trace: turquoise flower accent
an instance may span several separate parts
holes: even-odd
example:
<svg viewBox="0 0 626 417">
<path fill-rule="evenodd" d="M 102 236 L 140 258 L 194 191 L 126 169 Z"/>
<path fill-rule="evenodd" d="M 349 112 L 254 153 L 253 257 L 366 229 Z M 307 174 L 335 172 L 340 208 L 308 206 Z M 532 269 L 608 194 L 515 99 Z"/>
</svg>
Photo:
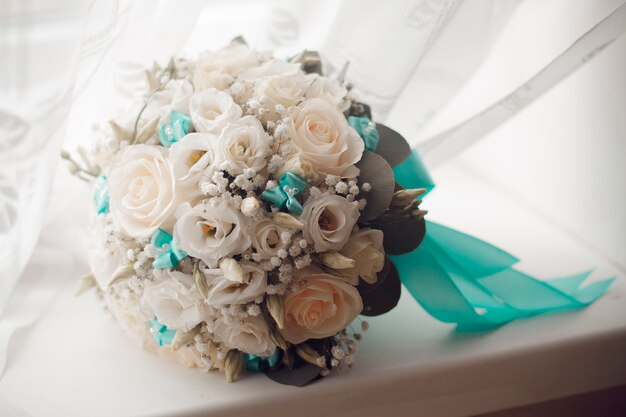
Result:
<svg viewBox="0 0 626 417">
<path fill-rule="evenodd" d="M 373 152 L 377 149 L 379 141 L 379 134 L 377 129 L 376 124 L 366 117 L 361 117 L 349 116 L 347 120 L 349 125 L 355 129 L 359 135 L 363 140 L 365 144 L 366 149 Z"/>
<path fill-rule="evenodd" d="M 154 245 L 157 251 L 157 255 L 153 264 L 154 269 L 168 268 L 173 268 L 184 258 L 189 255 L 181 249 L 180 249 L 170 234 L 159 228 L 152 237 L 151 244 Z"/>
<path fill-rule="evenodd" d="M 108 186 L 107 181 L 105 176 L 98 176 L 96 179 L 93 194 L 93 198 L 96 206 L 97 214 L 104 214 L 109 212 L 109 197 Z"/>
<path fill-rule="evenodd" d="M 189 133 L 191 120 L 189 116 L 177 111 L 172 111 L 170 114 L 170 123 L 166 124 L 160 125 L 158 131 L 159 142 L 165 147 L 170 147 L 174 143 L 180 141 L 185 135 Z"/>
<path fill-rule="evenodd" d="M 281 209 L 285 209 L 297 215 L 301 215 L 303 208 L 297 198 L 305 189 L 307 185 L 307 181 L 303 178 L 291 172 L 285 172 L 280 178 L 279 185 L 273 188 L 262 192 L 262 198 L 280 208 Z"/>
<path fill-rule="evenodd" d="M 268 357 L 262 357 L 257 355 L 251 354 L 245 354 L 246 369 L 251 372 L 262 372 L 277 365 L 280 358 L 280 349 L 276 349 L 272 355 Z"/>
<path fill-rule="evenodd" d="M 160 346 L 168 345 L 171 344 L 177 331 L 169 329 L 164 325 L 160 323 L 155 316 L 150 322 L 150 331 L 156 343 Z"/>
</svg>

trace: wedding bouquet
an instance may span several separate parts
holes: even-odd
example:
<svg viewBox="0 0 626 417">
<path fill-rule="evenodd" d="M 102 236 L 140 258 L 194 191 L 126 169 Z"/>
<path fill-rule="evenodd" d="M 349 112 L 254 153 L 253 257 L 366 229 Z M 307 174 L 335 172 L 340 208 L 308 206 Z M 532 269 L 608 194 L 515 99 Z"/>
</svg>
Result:
<svg viewBox="0 0 626 417">
<path fill-rule="evenodd" d="M 584 306 L 599 296 L 608 285 L 579 289 L 580 276 L 550 283 L 537 281 L 511 268 L 516 259 L 488 244 L 433 223 L 426 224 L 419 199 L 433 186 L 417 155 L 397 132 L 372 120 L 368 105 L 351 100 L 350 87 L 344 81 L 346 67 L 334 79 L 322 76 L 319 55 L 306 51 L 287 61 L 256 51 L 238 40 L 221 50 L 204 53 L 196 60 L 173 58 L 165 68 L 156 65 L 148 71 L 146 96 L 98 130 L 92 153 L 82 152 L 82 164 L 63 153 L 75 174 L 94 183 L 94 233 L 96 246 L 91 252 L 92 273 L 81 280 L 82 289 L 95 286 L 107 307 L 128 333 L 139 339 L 146 348 L 201 370 L 219 369 L 232 382 L 246 371 L 263 372 L 278 382 L 301 386 L 338 368 L 352 366 L 366 321 L 354 324 L 359 315 L 372 316 L 386 313 L 398 303 L 402 281 L 413 296 L 436 318 L 468 328 L 484 328 L 545 311 Z M 532 302 L 520 300 L 520 287 Z"/>
<path fill-rule="evenodd" d="M 132 117 L 111 120 L 100 132 L 89 167 L 74 169 L 95 177 L 95 236 L 98 247 L 93 251 L 92 268 L 107 307 L 128 331 L 143 340 L 145 345 L 203 370 L 220 369 L 231 382 L 245 370 L 265 371 L 276 380 L 299 385 L 354 361 L 356 342 L 368 324 L 363 320 L 358 330 L 347 330 L 358 315 L 379 315 L 395 307 L 400 295 L 399 275 L 386 255 L 414 251 L 424 236 L 424 219 L 417 198 L 425 189 L 404 189 L 395 183 L 392 167 L 407 158 L 411 150 L 400 134 L 372 122 L 368 106 L 353 101 L 343 80 L 321 76 L 319 56 L 308 51 L 287 62 L 236 42 L 218 51 L 205 53 L 196 60 L 173 59 L 166 68 L 147 70 L 148 89 L 146 98 L 125 113 Z"/>
</svg>

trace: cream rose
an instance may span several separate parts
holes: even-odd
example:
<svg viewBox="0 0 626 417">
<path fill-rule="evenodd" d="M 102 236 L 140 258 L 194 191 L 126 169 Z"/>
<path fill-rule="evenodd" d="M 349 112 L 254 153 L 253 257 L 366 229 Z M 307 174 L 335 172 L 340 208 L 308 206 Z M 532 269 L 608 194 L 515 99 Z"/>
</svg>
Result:
<svg viewBox="0 0 626 417">
<path fill-rule="evenodd" d="M 132 145 L 124 148 L 112 159 L 108 174 L 110 212 L 116 222 L 128 235 L 138 238 L 146 238 L 152 235 L 157 228 L 170 229 L 173 223 L 173 215 L 178 205 L 177 186 L 172 166 L 168 158 L 168 150 L 159 146 L 137 145 Z"/>
<path fill-rule="evenodd" d="M 245 251 L 251 244 L 246 218 L 240 212 L 224 202 L 215 204 L 200 204 L 192 209 L 188 206 L 181 209 L 178 220 L 174 228 L 174 238 L 182 249 L 192 256 L 201 259 L 210 267 L 214 268 L 222 257 L 239 254 Z"/>
<path fill-rule="evenodd" d="M 259 120 L 252 116 L 246 116 L 233 123 L 229 123 L 223 130 L 217 145 L 219 158 L 222 162 L 222 166 L 232 175 L 238 175 L 244 172 L 245 169 L 251 169 L 256 172 L 264 168 L 266 164 L 266 159 L 270 150 L 271 140 L 269 136 L 264 130 Z"/>
<path fill-rule="evenodd" d="M 252 234 L 252 245 L 258 254 L 259 253 L 263 259 L 268 259 L 275 256 L 278 256 L 278 251 L 282 249 L 287 249 L 287 244 L 281 240 L 281 232 L 287 231 L 268 218 L 266 218 L 257 222 Z"/>
<path fill-rule="evenodd" d="M 208 303 L 212 305 L 244 304 L 251 302 L 264 295 L 265 290 L 267 286 L 267 273 L 256 263 L 245 261 L 239 262 L 244 275 L 243 282 L 235 282 L 225 277 L 221 269 L 209 269 L 205 270 L 205 275 L 210 288 L 207 299 Z"/>
<path fill-rule="evenodd" d="M 307 90 L 306 95 L 306 99 L 319 98 L 327 102 L 342 112 L 347 110 L 350 106 L 350 101 L 346 98 L 348 93 L 345 87 L 335 80 L 315 74 L 312 74 L 307 77 L 310 84 Z"/>
<path fill-rule="evenodd" d="M 302 74 L 300 64 L 289 63 L 279 59 L 271 59 L 257 67 L 248 69 L 248 70 L 241 73 L 239 77 L 242 80 L 254 82 L 269 77 L 283 75 L 291 75 Z"/>
<path fill-rule="evenodd" d="M 314 172 L 312 165 L 307 161 L 303 160 L 299 154 L 293 154 L 287 158 L 279 168 L 275 175 L 276 178 L 280 178 L 285 172 L 291 172 L 304 178 L 309 178 L 313 176 Z"/>
<path fill-rule="evenodd" d="M 316 252 L 337 251 L 343 248 L 348 240 L 353 227 L 356 223 L 359 216 L 358 208 L 353 204 L 343 197 L 337 195 L 323 194 L 317 197 L 311 197 L 306 201 L 300 218 L 305 224 L 303 232 L 304 238 L 308 241 L 313 243 L 315 248 Z"/>
<path fill-rule="evenodd" d="M 358 169 L 353 165 L 361 159 L 364 149 L 364 143 L 356 131 L 349 126 L 343 114 L 335 107 L 318 97 L 305 101 L 290 110 L 289 136 L 300 153 L 302 159 L 310 162 L 314 169 L 319 172 L 346 177 L 353 177 L 358 175 Z"/>
<path fill-rule="evenodd" d="M 215 160 L 215 155 L 214 148 L 219 138 L 209 134 L 195 133 L 190 133 L 181 140 L 173 144 L 170 149 L 170 158 L 172 162 L 174 174 L 179 183 L 187 185 L 197 185 L 201 182 L 203 178 L 210 178 Z"/>
<path fill-rule="evenodd" d="M 377 229 L 362 229 L 357 232 L 352 234 L 344 247 L 339 251 L 345 256 L 354 259 L 356 264 L 353 268 L 338 270 L 337 273 L 347 278 L 352 285 L 357 285 L 359 281 L 359 277 L 369 284 L 375 283 L 377 279 L 377 273 L 383 269 L 385 261 L 383 242 L 384 237 L 383 232 Z"/>
<path fill-rule="evenodd" d="M 235 76 L 251 67 L 255 67 L 259 65 L 262 59 L 262 55 L 257 51 L 245 45 L 237 43 L 234 43 L 217 51 L 210 51 L 201 55 L 197 62 L 193 71 L 193 83 L 196 91 L 202 91 L 211 88 L 215 88 L 219 90 L 227 90 L 235 80 Z"/>
<path fill-rule="evenodd" d="M 247 353 L 263 356 L 268 356 L 272 354 L 276 348 L 275 344 L 271 340 L 269 334 L 270 330 L 265 320 L 261 317 L 248 316 L 242 319 L 233 320 L 228 322 L 223 318 L 218 318 L 215 323 L 214 334 L 216 340 L 222 342 L 229 348 L 238 349 Z"/>
<path fill-rule="evenodd" d="M 218 90 L 213 87 L 195 94 L 191 98 L 189 108 L 192 121 L 194 126 L 198 132 L 220 134 L 223 128 L 230 122 L 234 122 L 241 118 L 242 110 L 233 100 L 229 94 Z"/>
<path fill-rule="evenodd" d="M 166 269 L 154 269 L 155 281 L 146 281 L 144 291 L 141 302 L 143 310 L 147 313 L 156 316 L 159 321 L 170 329 L 188 331 L 204 320 L 208 314 L 203 297 L 195 287 L 194 280 L 191 276 L 178 271 Z"/>
<path fill-rule="evenodd" d="M 215 51 L 208 51 L 204 53 L 199 57 L 196 68 L 200 67 L 207 71 L 214 71 L 231 75 L 236 75 L 250 68 L 259 66 L 265 58 L 261 53 L 244 44 L 234 42 L 227 46 Z"/>
<path fill-rule="evenodd" d="M 260 100 L 263 106 L 268 108 L 273 111 L 277 105 L 281 105 L 285 108 L 297 105 L 304 97 L 304 77 L 299 74 L 294 75 L 281 75 L 263 78 L 255 84 L 253 92 L 254 97 Z"/>
<path fill-rule="evenodd" d="M 235 80 L 235 78 L 228 74 L 198 66 L 194 72 L 193 79 L 193 83 L 196 91 L 202 91 L 207 89 L 214 88 L 223 91 L 229 88 Z"/>
<path fill-rule="evenodd" d="M 300 343 L 311 338 L 316 339 L 333 336 L 349 325 L 357 316 L 361 312 L 363 307 L 361 298 L 357 290 L 351 285 L 334 276 L 323 273 L 312 266 L 301 271 L 298 277 L 299 285 L 295 291 L 287 293 L 284 299 L 285 317 L 285 326 L 281 331 L 286 340 L 292 343 Z"/>
</svg>

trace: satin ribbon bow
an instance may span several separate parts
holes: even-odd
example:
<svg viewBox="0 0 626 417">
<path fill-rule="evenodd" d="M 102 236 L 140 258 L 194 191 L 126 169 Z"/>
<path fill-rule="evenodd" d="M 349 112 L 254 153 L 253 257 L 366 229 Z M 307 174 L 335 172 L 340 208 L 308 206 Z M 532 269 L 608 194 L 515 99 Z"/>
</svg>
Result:
<svg viewBox="0 0 626 417">
<path fill-rule="evenodd" d="M 165 268 L 172 268 L 176 266 L 180 260 L 189 255 L 178 247 L 172 236 L 168 233 L 161 229 L 158 229 L 152 237 L 151 244 L 154 245 L 157 251 L 157 255 L 153 263 L 153 267 L 156 269 Z M 166 248 L 162 248 L 167 245 L 169 246 Z"/>
<path fill-rule="evenodd" d="M 585 307 L 592 303 L 608 289 L 614 278 L 606 279 L 582 286 L 589 272 L 545 280 L 537 279 L 513 268 L 519 260 L 506 252 L 481 240 L 433 222 L 426 221 L 426 237 L 417 249 L 407 254 L 390 256 L 398 272 L 401 281 L 412 296 L 431 315 L 441 321 L 457 324 L 459 330 L 482 330 L 500 326 L 513 320 L 545 313 Z M 429 191 L 435 186 L 418 153 L 414 150 L 407 160 L 394 168 L 396 182 L 406 188 L 425 188 Z"/>
<path fill-rule="evenodd" d="M 160 125 L 158 131 L 159 142 L 165 147 L 169 147 L 183 138 L 187 134 L 189 133 L 191 118 L 183 113 L 176 111 L 172 111 L 170 114 L 170 123 L 166 124 Z"/>
<path fill-rule="evenodd" d="M 246 367 L 248 371 L 253 372 L 263 372 L 269 368 L 275 367 L 280 358 L 280 349 L 276 349 L 272 355 L 268 357 L 262 357 L 257 355 L 251 354 L 246 354 L 245 357 Z"/>
<path fill-rule="evenodd" d="M 379 134 L 375 123 L 368 118 L 364 117 L 349 116 L 347 120 L 349 125 L 356 130 L 360 137 L 363 139 L 366 149 L 373 152 L 377 149 L 379 141 Z"/>
<path fill-rule="evenodd" d="M 171 344 L 177 331 L 169 329 L 164 325 L 158 321 L 158 320 L 155 316 L 150 322 L 150 331 L 156 343 L 160 346 L 168 345 Z"/>
<path fill-rule="evenodd" d="M 93 194 L 93 198 L 96 206 L 97 214 L 101 214 L 108 213 L 109 209 L 109 200 L 108 185 L 105 176 L 97 176 L 95 184 Z"/>
<path fill-rule="evenodd" d="M 302 213 L 303 208 L 297 198 L 305 189 L 307 184 L 306 180 L 299 176 L 290 172 L 285 172 L 280 178 L 279 185 L 271 189 L 262 192 L 262 198 L 278 207 L 282 209 L 286 208 L 290 212 L 299 215 Z"/>
</svg>

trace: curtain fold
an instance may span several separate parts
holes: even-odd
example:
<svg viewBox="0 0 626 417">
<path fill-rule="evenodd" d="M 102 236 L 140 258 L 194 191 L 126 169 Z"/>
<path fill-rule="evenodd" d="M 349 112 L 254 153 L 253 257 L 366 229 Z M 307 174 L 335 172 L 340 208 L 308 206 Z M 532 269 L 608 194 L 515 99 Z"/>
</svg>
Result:
<svg viewBox="0 0 626 417">
<path fill-rule="evenodd" d="M 64 130 L 72 102 L 72 95 L 81 42 L 89 9 L 88 2 L 67 0 L 56 3 L 11 1 L 3 0 L 0 18 L 0 55 L 6 60 L 0 68 L 0 260 L 0 315 L 3 311 L 12 289 L 31 254 L 41 229 L 50 186 L 57 163 L 56 155 L 64 138 Z"/>
</svg>

